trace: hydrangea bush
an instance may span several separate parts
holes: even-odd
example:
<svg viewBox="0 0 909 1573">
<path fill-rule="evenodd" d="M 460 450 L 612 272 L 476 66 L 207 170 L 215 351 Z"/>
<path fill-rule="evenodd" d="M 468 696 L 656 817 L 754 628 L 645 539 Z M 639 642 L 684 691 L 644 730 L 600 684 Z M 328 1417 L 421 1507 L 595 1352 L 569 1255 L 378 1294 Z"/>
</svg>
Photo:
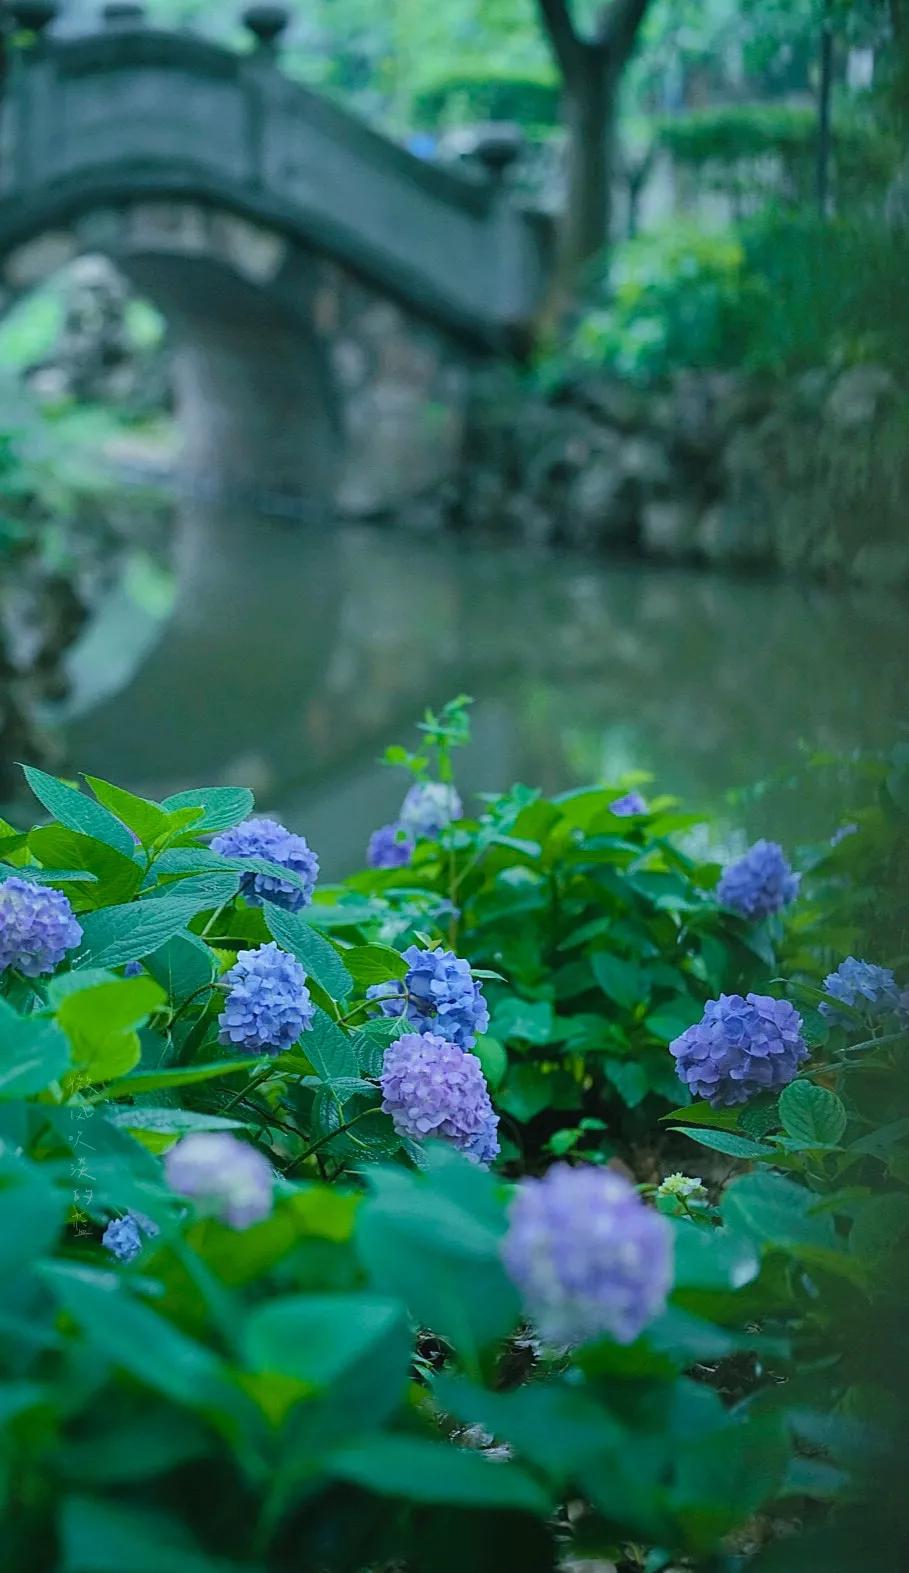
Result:
<svg viewBox="0 0 909 1573">
<path fill-rule="evenodd" d="M 329 891 L 280 854 L 298 835 L 247 856 L 230 834 L 256 821 L 251 794 L 235 788 L 192 789 L 155 804 L 93 777 L 80 786 L 28 770 L 43 821 L 29 830 L 0 824 L 0 1262 L 0 1529 L 8 1565 L 38 1573 L 160 1565 L 202 1573 L 356 1573 L 373 1564 L 531 1573 L 573 1556 L 619 1563 L 630 1545 L 641 1566 L 725 1567 L 731 1536 L 776 1542 L 857 1495 L 866 1414 L 880 1422 L 878 1354 L 889 1315 L 901 1328 L 899 1254 L 906 1228 L 907 1137 L 893 1110 L 907 1047 L 897 1014 L 867 1012 L 869 975 L 830 951 L 843 923 L 826 924 L 869 829 L 817 854 L 786 949 L 795 959 L 785 991 L 767 928 L 720 905 L 717 870 L 680 850 L 686 820 L 665 799 L 617 816 L 621 782 L 551 801 L 519 788 L 415 843 L 411 865 L 374 867 Z M 456 710 L 424 722 L 438 757 L 463 733 Z M 861 1014 L 830 1017 L 833 973 L 859 992 Z M 797 1532 L 792 1567 L 811 1565 Z M 866 1305 L 877 1332 L 856 1337 Z"/>
</svg>

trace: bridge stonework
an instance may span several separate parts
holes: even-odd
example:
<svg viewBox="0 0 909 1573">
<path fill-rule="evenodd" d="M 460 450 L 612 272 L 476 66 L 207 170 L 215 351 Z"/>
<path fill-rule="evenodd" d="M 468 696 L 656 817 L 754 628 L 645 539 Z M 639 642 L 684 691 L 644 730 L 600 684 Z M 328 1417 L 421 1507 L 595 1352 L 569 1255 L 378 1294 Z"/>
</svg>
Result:
<svg viewBox="0 0 909 1573">
<path fill-rule="evenodd" d="M 483 356 L 526 344 L 548 275 L 548 237 L 539 220 L 512 204 L 500 189 L 424 164 L 323 99 L 284 78 L 268 55 L 239 56 L 188 36 L 133 27 L 75 40 L 47 41 L 12 55 L 0 112 L 0 310 L 81 253 L 108 255 L 168 319 L 175 343 L 175 379 L 188 471 L 228 496 L 247 490 L 301 497 L 315 506 L 363 515 L 392 508 L 436 484 L 457 462 L 472 369 Z"/>
</svg>

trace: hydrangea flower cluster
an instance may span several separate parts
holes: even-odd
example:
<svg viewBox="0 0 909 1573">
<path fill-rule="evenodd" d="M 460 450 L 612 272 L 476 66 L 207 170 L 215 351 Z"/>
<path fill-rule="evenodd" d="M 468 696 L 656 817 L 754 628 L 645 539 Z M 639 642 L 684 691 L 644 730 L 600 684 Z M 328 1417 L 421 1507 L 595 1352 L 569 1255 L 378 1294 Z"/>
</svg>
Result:
<svg viewBox="0 0 909 1573">
<path fill-rule="evenodd" d="M 165 1157 L 165 1169 L 168 1182 L 174 1191 L 193 1200 L 233 1228 L 244 1229 L 262 1220 L 270 1214 L 272 1203 L 273 1173 L 269 1163 L 261 1152 L 226 1131 L 192 1132 L 169 1150 Z"/>
<path fill-rule="evenodd" d="M 377 869 L 392 869 L 408 865 L 412 859 L 414 848 L 414 840 L 399 823 L 392 823 L 381 827 L 373 833 L 368 844 L 367 861 L 369 867 Z"/>
<path fill-rule="evenodd" d="M 794 900 L 798 892 L 800 876 L 792 871 L 780 845 L 761 839 L 754 843 L 748 851 L 724 871 L 717 887 L 717 897 L 722 904 L 748 918 L 757 920 L 777 911 Z"/>
<path fill-rule="evenodd" d="M 716 1107 L 737 1105 L 765 1090 L 781 1088 L 792 1080 L 809 1051 L 802 1037 L 802 1019 L 790 1002 L 750 993 L 746 996 L 721 994 L 718 1000 L 708 1000 L 701 1022 L 688 1028 L 669 1045 L 679 1076 L 695 1097 L 702 1097 Z"/>
<path fill-rule="evenodd" d="M 690 1203 L 700 1203 L 707 1200 L 708 1194 L 701 1180 L 695 1177 L 688 1176 L 678 1171 L 665 1177 L 657 1189 L 657 1196 L 661 1197 L 678 1198 Z"/>
<path fill-rule="evenodd" d="M 448 1141 L 475 1161 L 488 1165 L 500 1151 L 497 1134 L 498 1118 L 493 1109 L 482 1067 L 476 1056 L 431 1033 L 403 1035 L 386 1048 L 380 1080 L 384 1111 L 391 1115 L 398 1133 L 419 1140 L 434 1136 Z"/>
<path fill-rule="evenodd" d="M 664 1308 L 672 1280 L 672 1235 L 669 1221 L 643 1203 L 632 1185 L 619 1175 L 595 1166 L 576 1167 L 561 1162 L 551 1167 L 543 1179 L 524 1180 L 511 1206 L 503 1253 L 506 1269 L 521 1292 L 528 1314 L 546 1340 L 554 1344 L 571 1345 L 608 1335 L 621 1344 L 630 1343 Z"/>
<path fill-rule="evenodd" d="M 140 1214 L 128 1213 L 122 1217 L 112 1220 L 107 1226 L 102 1236 L 102 1243 L 119 1261 L 130 1262 L 140 1253 L 143 1243 L 143 1236 L 153 1237 L 159 1234 L 159 1228 L 152 1220 Z"/>
<path fill-rule="evenodd" d="M 275 820 L 264 818 L 248 820 L 213 837 L 210 848 L 222 855 L 240 859 L 253 857 L 267 859 L 299 876 L 304 887 L 274 874 L 251 872 L 243 875 L 240 889 L 248 903 L 259 907 L 267 900 L 289 911 L 298 911 L 310 902 L 319 872 L 319 861 L 304 837 L 291 832 Z"/>
<path fill-rule="evenodd" d="M 12 875 L 0 885 L 0 973 L 11 967 L 31 978 L 51 972 L 60 964 L 67 952 L 79 946 L 83 931 L 66 896 L 55 889 Z"/>
<path fill-rule="evenodd" d="M 647 802 L 638 791 L 633 790 L 609 803 L 610 812 L 619 817 L 626 817 L 647 812 Z"/>
<path fill-rule="evenodd" d="M 418 781 L 413 784 L 405 795 L 398 818 L 398 825 L 414 839 L 434 837 L 452 821 L 460 818 L 463 813 L 462 801 L 454 786 L 449 783 Z"/>
<path fill-rule="evenodd" d="M 402 1016 L 419 1032 L 432 1032 L 464 1050 L 472 1049 L 477 1036 L 485 1032 L 489 1023 L 489 1013 L 481 987 L 471 974 L 470 965 L 451 951 L 435 948 L 427 950 L 412 945 L 401 953 L 409 968 L 404 979 L 371 986 L 367 991 L 367 997 L 380 1003 L 382 1014 L 391 1017 Z"/>
<path fill-rule="evenodd" d="M 220 1042 L 258 1054 L 274 1055 L 289 1049 L 312 1024 L 314 1010 L 306 981 L 306 972 L 296 959 L 271 941 L 255 950 L 239 950 L 235 965 L 223 976 L 229 992 L 219 1019 Z"/>
<path fill-rule="evenodd" d="M 868 1018 L 875 1018 L 902 1011 L 902 998 L 892 970 L 848 956 L 831 974 L 824 979 L 824 992 L 859 1011 Z M 850 1017 L 825 1001 L 819 1004 L 818 1009 L 832 1024 L 849 1024 Z"/>
</svg>

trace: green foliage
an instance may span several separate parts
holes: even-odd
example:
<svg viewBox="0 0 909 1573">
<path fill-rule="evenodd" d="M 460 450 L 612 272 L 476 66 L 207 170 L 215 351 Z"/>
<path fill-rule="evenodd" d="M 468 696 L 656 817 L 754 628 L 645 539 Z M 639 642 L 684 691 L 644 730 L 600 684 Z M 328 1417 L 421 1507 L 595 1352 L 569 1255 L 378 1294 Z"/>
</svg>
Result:
<svg viewBox="0 0 909 1573">
<path fill-rule="evenodd" d="M 541 375 L 548 382 L 572 370 L 605 367 L 642 382 L 659 381 L 681 367 L 735 369 L 780 376 L 815 367 L 873 360 L 903 372 L 909 352 L 909 320 L 902 293 L 909 252 L 909 242 L 877 223 L 821 222 L 809 214 L 765 217 L 718 235 L 677 225 L 625 244 L 616 254 L 602 304 L 590 307 L 580 320 L 568 348 L 542 364 Z"/>
<path fill-rule="evenodd" d="M 818 1027 L 814 1062 L 778 1098 L 723 1112 L 682 1105 L 657 1124 L 667 1098 L 680 1101 L 667 1044 L 720 988 L 770 987 L 784 956 L 793 994 L 812 997 L 845 927 L 862 922 L 854 872 L 893 858 L 907 827 L 901 751 L 868 772 L 877 796 L 857 835 L 815 856 L 807 894 L 785 931 L 758 932 L 716 908 L 716 869 L 681 850 L 689 819 L 658 798 L 646 814 L 618 820 L 604 786 L 550 800 L 519 786 L 420 846 L 410 869 L 357 875 L 298 914 L 248 906 L 237 891 L 237 862 L 210 851 L 209 835 L 249 814 L 248 794 L 204 788 L 155 805 L 90 777 L 92 793 L 34 770 L 29 779 L 52 823 L 22 832 L 0 826 L 0 868 L 64 888 L 87 932 L 83 945 L 51 978 L 0 976 L 0 1517 L 7 1561 L 35 1573 L 293 1573 L 302 1566 L 352 1573 L 381 1562 L 519 1573 L 552 1568 L 568 1534 L 585 1554 L 613 1560 L 633 1541 L 651 1569 L 672 1563 L 716 1568 L 727 1536 L 798 1501 L 802 1518 L 859 1489 L 856 1457 L 875 1437 L 864 1416 L 887 1405 L 862 1318 L 886 1314 L 893 1253 L 909 1231 L 905 1034 Z M 501 1253 L 513 1177 L 568 1152 L 573 1162 L 636 1161 L 644 1146 L 672 1142 L 694 1161 L 704 1141 L 712 1195 L 686 1204 L 678 1191 L 656 1197 L 675 1235 L 675 1284 L 666 1310 L 628 1347 L 607 1339 L 556 1352 L 530 1342 Z M 402 1145 L 381 1106 L 376 1074 L 398 1023 L 372 1017 L 366 989 L 405 970 L 399 948 L 418 934 L 448 938 L 483 977 L 494 1019 L 479 1050 L 509 1137 L 504 1165 L 489 1173 L 442 1144 Z M 318 1007 L 313 1026 L 288 1053 L 259 1061 L 218 1045 L 219 976 L 238 950 L 273 938 L 303 961 Z M 231 1130 L 266 1153 L 275 1173 L 274 1210 L 263 1221 L 236 1231 L 170 1192 L 159 1156 L 188 1130 Z M 129 1209 L 158 1226 L 133 1264 L 121 1264 L 99 1246 L 104 1223 Z M 423 723 L 436 766 L 467 736 L 461 701 Z"/>
</svg>

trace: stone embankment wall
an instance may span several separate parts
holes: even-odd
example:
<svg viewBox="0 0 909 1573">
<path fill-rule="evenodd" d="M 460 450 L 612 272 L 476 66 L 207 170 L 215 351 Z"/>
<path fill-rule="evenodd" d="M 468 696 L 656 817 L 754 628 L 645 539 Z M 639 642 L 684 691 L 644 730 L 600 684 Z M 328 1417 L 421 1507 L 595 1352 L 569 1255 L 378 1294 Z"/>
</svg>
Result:
<svg viewBox="0 0 909 1573">
<path fill-rule="evenodd" d="M 457 478 L 416 510 L 413 521 L 516 535 L 531 542 L 576 545 L 589 550 L 617 549 L 654 559 L 750 569 L 774 568 L 872 584 L 909 587 L 909 401 L 888 371 L 873 364 L 833 371 L 813 370 L 783 385 L 730 373 L 685 372 L 663 390 L 646 392 L 604 376 L 588 375 L 544 398 L 501 378 L 477 383 L 464 460 Z"/>
</svg>

